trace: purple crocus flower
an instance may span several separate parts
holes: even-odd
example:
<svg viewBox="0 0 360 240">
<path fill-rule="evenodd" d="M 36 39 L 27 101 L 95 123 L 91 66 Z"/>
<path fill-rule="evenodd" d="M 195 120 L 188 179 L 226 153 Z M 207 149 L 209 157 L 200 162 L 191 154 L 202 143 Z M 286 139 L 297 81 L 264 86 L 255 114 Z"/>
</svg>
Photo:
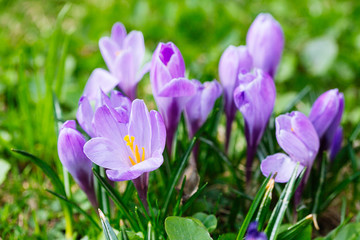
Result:
<svg viewBox="0 0 360 240">
<path fill-rule="evenodd" d="M 302 171 L 304 167 L 307 167 L 307 173 L 309 173 L 319 149 L 319 138 L 314 127 L 309 119 L 301 112 L 294 111 L 288 114 L 281 115 L 276 118 L 276 134 L 277 140 L 280 146 L 288 155 L 282 153 L 278 153 L 267 157 L 261 162 L 261 170 L 264 175 L 267 176 L 271 173 L 277 172 L 277 175 L 275 179 L 276 182 L 287 182 L 290 178 L 293 171 L 297 163 L 299 162 L 298 174 Z M 305 183 L 309 174 L 305 174 L 304 181 Z"/>
<path fill-rule="evenodd" d="M 149 69 L 149 65 L 146 64 L 140 71 L 140 69 L 145 53 L 145 47 L 143 35 L 140 31 L 132 31 L 127 35 L 124 25 L 120 23 L 115 23 L 112 28 L 111 37 L 104 37 L 100 39 L 99 46 L 101 53 L 110 72 L 117 80 L 118 85 L 121 90 L 132 100 L 136 98 L 136 88 L 138 83 Z"/>
<path fill-rule="evenodd" d="M 197 86 L 197 90 L 196 94 L 192 97 L 190 99 L 187 103 L 185 109 L 185 118 L 187 125 L 189 136 L 191 139 L 199 129 L 205 122 L 208 116 L 212 110 L 215 102 L 217 98 L 221 95 L 222 91 L 221 85 L 215 80 L 209 82 L 205 82 L 202 84 L 197 80 L 193 80 L 194 84 Z"/>
<path fill-rule="evenodd" d="M 185 77 L 185 64 L 182 56 L 178 48 L 173 43 L 170 42 L 166 43 L 160 43 L 157 47 L 153 55 L 151 65 L 150 78 L 153 94 L 159 110 L 164 120 L 167 133 L 167 138 L 166 143 L 168 150 L 171 156 L 172 145 L 181 114 L 189 97 L 194 95 L 196 92 L 196 85 L 190 80 Z"/>
<path fill-rule="evenodd" d="M 330 147 L 330 157 L 329 157 L 332 162 L 335 158 L 338 152 L 340 151 L 343 138 L 343 131 L 341 127 L 339 126 L 336 131 L 332 143 Z"/>
<path fill-rule="evenodd" d="M 239 76 L 239 84 L 234 93 L 234 99 L 236 106 L 243 115 L 245 122 L 245 133 L 247 144 L 247 153 L 246 172 L 247 180 L 250 180 L 252 163 L 256 153 L 256 149 L 266 128 L 268 122 L 274 107 L 276 94 L 275 84 L 270 76 L 260 69 L 255 69 L 253 73 L 241 74 Z"/>
<path fill-rule="evenodd" d="M 88 96 L 82 96 L 79 101 L 79 105 L 76 116 L 79 123 L 83 130 L 91 137 L 96 137 L 96 130 L 94 124 L 94 116 L 95 110 L 101 106 L 106 105 L 111 109 L 112 113 L 118 121 L 123 122 L 128 122 L 131 108 L 131 101 L 126 97 L 122 95 L 119 91 L 113 90 L 111 93 L 110 98 L 103 92 L 99 90 L 100 97 L 94 101 L 90 101 Z M 93 109 L 91 103 L 96 106 Z"/>
<path fill-rule="evenodd" d="M 233 46 L 229 46 L 224 52 L 221 57 L 219 64 L 219 72 L 220 80 L 224 90 L 225 109 L 225 113 L 227 118 L 226 129 L 226 135 L 225 150 L 227 151 L 229 143 L 231 130 L 231 126 L 235 116 L 237 110 L 234 102 L 233 95 L 235 89 L 238 85 L 238 77 L 241 72 L 249 72 L 252 67 L 252 59 L 245 45 L 237 47 Z"/>
<path fill-rule="evenodd" d="M 92 164 L 90 160 L 86 156 L 83 151 L 83 147 L 86 141 L 84 137 L 81 133 L 76 130 L 76 124 L 74 120 L 70 120 L 65 122 L 62 127 L 59 133 L 58 142 L 58 152 L 59 158 L 64 167 L 66 168 L 80 187 L 86 194 L 92 205 L 96 208 L 97 204 L 93 183 Z"/>
<path fill-rule="evenodd" d="M 248 227 L 247 232 L 245 239 L 246 240 L 267 240 L 267 237 L 265 233 L 261 232 L 259 232 L 257 228 L 258 228 L 258 222 L 254 221 L 255 222 L 251 222 Z"/>
<path fill-rule="evenodd" d="M 338 91 L 338 89 L 332 89 L 322 94 L 314 103 L 310 112 L 309 117 L 315 128 L 317 132 L 320 139 L 321 145 L 321 150 L 325 150 L 329 149 L 333 141 L 336 132 L 338 128 L 341 121 L 342 116 L 344 109 L 344 98 L 343 94 Z"/>
<path fill-rule="evenodd" d="M 160 167 L 163 162 L 163 158 L 162 154 L 164 149 L 166 136 L 165 126 L 161 116 L 158 112 L 154 111 L 149 112 L 145 104 L 142 100 L 137 99 L 132 102 L 129 123 L 122 123 L 116 120 L 109 107 L 105 105 L 97 109 L 95 114 L 94 123 L 97 133 L 97 137 L 90 139 L 84 146 L 84 151 L 87 157 L 96 164 L 107 169 L 106 173 L 109 179 L 113 181 L 121 181 L 132 180 L 144 205 L 148 205 L 146 200 L 148 181 L 148 173 Z"/>
<path fill-rule="evenodd" d="M 252 57 L 254 67 L 263 69 L 266 72 L 273 78 L 274 78 L 279 62 L 281 58 L 284 45 L 284 35 L 281 27 L 279 23 L 273 18 L 271 14 L 265 13 L 260 13 L 256 18 L 250 27 L 247 34 L 246 38 L 246 42 L 249 52 Z"/>
</svg>

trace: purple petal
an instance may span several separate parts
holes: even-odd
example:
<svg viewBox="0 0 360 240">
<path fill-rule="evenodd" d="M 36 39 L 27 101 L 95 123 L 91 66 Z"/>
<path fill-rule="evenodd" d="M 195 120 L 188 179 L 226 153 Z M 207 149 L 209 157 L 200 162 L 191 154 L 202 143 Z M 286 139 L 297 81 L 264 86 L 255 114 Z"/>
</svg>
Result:
<svg viewBox="0 0 360 240">
<path fill-rule="evenodd" d="M 278 154 L 271 155 L 265 158 L 261 163 L 260 169 L 264 176 L 270 176 L 268 175 L 277 173 L 275 180 L 277 182 L 283 183 L 289 181 L 290 178 L 297 164 L 298 163 L 294 161 L 289 157 L 285 154 L 281 153 L 276 153 Z M 297 176 L 299 175 L 302 170 L 303 170 L 304 166 L 300 164 L 297 171 Z"/>
<path fill-rule="evenodd" d="M 137 73 L 136 78 L 136 82 L 138 83 L 143 78 L 145 74 L 149 72 L 151 67 L 151 62 L 146 62 L 148 63 L 144 64 L 140 71 Z"/>
<path fill-rule="evenodd" d="M 124 42 L 124 49 L 125 49 L 129 50 L 132 54 L 133 56 L 134 66 L 136 70 L 139 69 L 144 57 L 145 53 L 145 47 L 144 38 L 142 33 L 138 31 L 131 31 L 125 39 Z"/>
<path fill-rule="evenodd" d="M 333 89 L 326 92 L 321 95 L 315 102 L 312 107 L 310 114 L 309 113 L 309 118 L 313 124 L 320 138 L 322 138 L 326 131 L 334 120 L 334 119 L 338 112 L 339 108 L 338 90 L 337 89 Z"/>
<path fill-rule="evenodd" d="M 133 166 L 129 169 L 109 170 L 106 171 L 108 178 L 113 181 L 121 181 L 132 180 L 138 178 L 142 173 L 153 171 L 157 169 L 162 165 L 163 161 L 163 157 L 160 153 L 156 153 L 154 157 L 150 158 L 147 159 Z"/>
<path fill-rule="evenodd" d="M 330 149 L 330 159 L 332 162 L 335 158 L 338 152 L 340 151 L 343 138 L 343 132 L 341 127 L 338 127 L 338 128 L 332 141 Z"/>
<path fill-rule="evenodd" d="M 151 129 L 152 136 L 151 137 L 151 153 L 155 152 L 156 151 L 163 152 L 165 146 L 166 136 L 166 132 L 165 125 L 161 116 L 157 111 L 152 110 L 150 113 Z"/>
<path fill-rule="evenodd" d="M 144 148 L 145 150 L 145 158 L 150 157 L 151 145 L 151 125 L 149 112 L 143 100 L 137 99 L 133 101 L 132 106 L 129 122 L 129 135 L 135 138 L 134 141 L 134 147 L 137 145 L 139 149 Z"/>
<path fill-rule="evenodd" d="M 123 24 L 119 22 L 118 22 L 114 24 L 111 31 L 111 40 L 113 40 L 118 46 L 121 50 L 123 47 L 123 43 L 125 38 L 127 34 L 126 30 Z"/>
<path fill-rule="evenodd" d="M 185 64 L 182 56 L 180 51 L 176 46 L 176 45 L 171 42 L 165 44 L 161 43 L 159 44 L 160 46 L 159 57 L 162 62 L 167 68 L 172 78 L 181 78 L 185 76 Z"/>
<path fill-rule="evenodd" d="M 116 58 L 117 54 L 121 53 L 121 49 L 119 45 L 110 38 L 108 37 L 102 37 L 99 42 L 99 48 L 102 56 L 108 68 L 111 72 L 114 70 L 114 62 Z"/>
<path fill-rule="evenodd" d="M 91 161 L 100 166 L 106 168 L 117 170 L 129 169 L 132 165 L 129 159 L 129 154 L 126 148 L 120 145 L 115 141 L 105 138 L 101 137 L 97 137 L 89 140 L 84 146 L 84 151 L 86 155 Z"/>
<path fill-rule="evenodd" d="M 265 13 L 260 13 L 256 18 L 250 27 L 247 34 L 246 41 L 247 46 L 250 53 L 253 59 L 254 67 L 261 68 L 271 76 L 274 77 L 281 57 L 284 45 L 284 35 L 281 27 L 279 23 L 269 14 Z"/>
<path fill-rule="evenodd" d="M 82 96 L 79 101 L 79 106 L 76 115 L 76 117 L 79 123 L 82 128 L 90 137 L 94 137 L 95 136 L 94 127 L 92 121 L 93 121 L 94 113 L 89 101 L 87 97 L 86 96 Z"/>
<path fill-rule="evenodd" d="M 163 86 L 161 90 L 158 94 L 158 96 L 163 97 L 182 97 L 191 96 L 195 94 L 196 92 L 196 87 L 194 83 L 192 81 L 185 78 L 178 78 L 172 80 L 164 86 Z"/>
<path fill-rule="evenodd" d="M 94 100 L 99 100 L 100 96 L 100 90 L 101 90 L 106 93 L 110 92 L 118 83 L 118 80 L 110 74 L 110 73 L 103 69 L 97 68 L 92 73 L 87 82 L 84 90 L 83 95 L 87 97 L 89 101 Z"/>
</svg>

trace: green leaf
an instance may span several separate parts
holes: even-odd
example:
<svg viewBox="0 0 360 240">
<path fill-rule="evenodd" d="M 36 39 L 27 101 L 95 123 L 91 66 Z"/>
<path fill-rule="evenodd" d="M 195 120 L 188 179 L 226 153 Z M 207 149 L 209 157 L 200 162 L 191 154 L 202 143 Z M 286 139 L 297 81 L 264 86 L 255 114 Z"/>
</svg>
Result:
<svg viewBox="0 0 360 240">
<path fill-rule="evenodd" d="M 242 237 L 244 237 L 249 224 L 256 210 L 260 204 L 266 191 L 271 176 L 268 176 L 263 182 L 254 199 L 246 216 L 240 228 L 236 239 L 239 240 L 244 238 Z"/>
<path fill-rule="evenodd" d="M 136 222 L 135 217 L 132 216 L 123 202 L 122 203 L 121 197 L 117 191 L 107 182 L 107 180 L 100 176 L 98 172 L 94 169 L 93 170 L 94 175 L 96 178 L 104 188 L 108 194 L 117 206 L 118 206 L 124 217 L 126 217 L 135 231 L 137 231 L 140 229 L 139 228 Z"/>
<path fill-rule="evenodd" d="M 277 240 L 293 240 L 298 239 L 309 240 L 311 239 L 311 235 L 312 229 L 311 224 L 313 220 L 313 215 L 308 215 L 308 216 L 298 222 L 292 226 L 279 233 Z M 308 234 L 309 230 L 310 228 L 310 234 Z"/>
<path fill-rule="evenodd" d="M 217 221 L 216 216 L 212 214 L 210 215 L 200 212 L 195 214 L 194 213 L 193 217 L 201 221 L 202 223 L 207 229 L 210 233 L 214 231 L 216 229 L 217 225 Z"/>
<path fill-rule="evenodd" d="M 356 240 L 360 239 L 360 223 L 349 223 L 340 230 L 334 239 L 335 240 L 344 240 L 342 239 L 351 240 Z"/>
<path fill-rule="evenodd" d="M 2 159 L 0 159 L 0 186 L 3 183 L 6 178 L 6 176 L 9 170 L 10 170 L 10 166 L 11 166 L 8 162 Z"/>
<path fill-rule="evenodd" d="M 210 235 L 204 226 L 200 224 L 196 221 L 193 219 L 173 216 L 171 217 L 166 218 L 165 223 L 165 228 L 167 235 L 168 233 L 169 240 L 211 240 L 211 239 Z"/>
<path fill-rule="evenodd" d="M 29 158 L 32 162 L 42 169 L 42 170 L 46 176 L 48 176 L 50 180 L 54 186 L 57 192 L 62 195 L 66 195 L 65 190 L 63 184 L 60 179 L 56 172 L 44 161 L 33 155 L 22 150 L 14 149 L 11 150 L 13 151 L 24 156 Z"/>
<path fill-rule="evenodd" d="M 101 221 L 103 229 L 103 230 L 106 240 L 118 240 L 118 239 L 114 231 L 110 225 L 108 221 L 105 216 L 99 208 L 99 214 Z"/>
</svg>

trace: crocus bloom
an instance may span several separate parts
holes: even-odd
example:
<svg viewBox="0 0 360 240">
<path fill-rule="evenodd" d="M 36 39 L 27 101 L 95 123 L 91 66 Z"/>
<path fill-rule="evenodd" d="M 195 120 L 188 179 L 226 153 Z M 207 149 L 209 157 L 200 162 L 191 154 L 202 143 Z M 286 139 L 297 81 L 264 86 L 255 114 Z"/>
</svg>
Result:
<svg viewBox="0 0 360 240">
<path fill-rule="evenodd" d="M 267 176 L 271 173 L 273 174 L 277 172 L 275 180 L 277 182 L 287 182 L 290 178 L 296 165 L 299 161 L 298 174 L 302 171 L 304 167 L 307 167 L 307 172 L 310 172 L 311 167 L 319 149 L 319 138 L 314 127 L 309 119 L 301 112 L 294 111 L 288 114 L 278 116 L 275 121 L 276 125 L 276 137 L 280 146 L 288 155 L 282 153 L 278 153 L 267 157 L 261 162 L 261 170 L 264 175 Z M 304 178 L 306 183 L 307 175 Z"/>
<path fill-rule="evenodd" d="M 100 99 L 96 99 L 95 101 L 90 101 L 88 96 L 82 96 L 79 101 L 79 105 L 76 116 L 79 123 L 82 128 L 90 137 L 96 137 L 96 132 L 94 124 L 94 113 L 97 108 L 104 105 L 107 105 L 114 115 L 118 121 L 123 122 L 128 122 L 131 106 L 131 102 L 128 98 L 124 96 L 119 92 L 115 90 L 112 91 L 110 98 L 103 92 L 98 90 L 100 95 Z M 92 107 L 91 102 L 93 102 L 94 108 Z"/>
<path fill-rule="evenodd" d="M 274 107 L 276 94 L 275 84 L 270 76 L 260 69 L 255 69 L 252 73 L 242 74 L 239 75 L 239 84 L 234 93 L 234 99 L 236 106 L 243 115 L 245 122 L 245 133 L 247 144 L 247 152 L 246 175 L 248 180 L 250 180 L 252 162 L 255 155 L 257 146 L 259 143 L 266 127 Z"/>
<path fill-rule="evenodd" d="M 252 57 L 254 67 L 263 69 L 266 72 L 272 77 L 274 78 L 279 62 L 281 58 L 284 45 L 284 35 L 281 27 L 279 23 L 273 18 L 271 14 L 265 13 L 260 13 L 256 18 L 250 27 L 247 34 L 246 38 L 246 42 L 249 52 Z"/>
<path fill-rule="evenodd" d="M 258 226 L 258 222 L 254 221 L 256 222 L 251 222 L 248 227 L 247 232 L 245 239 L 246 240 L 267 240 L 267 237 L 265 233 L 261 232 L 259 232 L 257 228 Z"/>
<path fill-rule="evenodd" d="M 58 152 L 59 158 L 64 167 L 66 168 L 80 187 L 86 194 L 91 203 L 95 207 L 97 207 L 97 203 L 93 184 L 92 163 L 86 156 L 83 151 L 83 147 L 86 141 L 84 137 L 81 133 L 76 130 L 76 124 L 74 120 L 64 122 L 59 134 L 58 141 Z"/>
<path fill-rule="evenodd" d="M 241 72 L 249 72 L 252 67 L 252 59 L 245 45 L 237 47 L 233 46 L 229 46 L 224 52 L 221 57 L 219 64 L 219 72 L 220 80 L 224 90 L 225 109 L 225 113 L 227 118 L 226 131 L 226 138 L 225 149 L 228 149 L 229 140 L 231 131 L 231 126 L 235 116 L 237 110 L 233 98 L 233 94 L 235 89 L 238 85 L 238 77 Z"/>
<path fill-rule="evenodd" d="M 206 82 L 202 84 L 197 80 L 192 80 L 197 87 L 197 91 L 195 95 L 187 102 L 185 109 L 185 119 L 186 119 L 189 136 L 191 139 L 200 127 L 204 124 L 208 116 L 212 110 L 215 102 L 217 98 L 221 95 L 222 91 L 221 85 L 215 80 L 210 82 Z"/>
<path fill-rule="evenodd" d="M 162 154 L 164 149 L 166 136 L 165 127 L 161 116 L 158 112 L 154 111 L 149 112 L 145 104 L 142 100 L 137 99 L 132 102 L 129 123 L 122 123 L 116 120 L 109 107 L 105 105 L 97 109 L 95 114 L 94 123 L 97 133 L 97 137 L 90 139 L 84 146 L 84 151 L 87 157 L 96 164 L 107 169 L 106 173 L 109 179 L 113 181 L 120 181 L 133 180 L 142 201 L 146 206 L 146 196 L 148 181 L 148 172 L 155 170 L 160 167 L 163 162 L 163 158 Z"/>
<path fill-rule="evenodd" d="M 335 133 L 335 135 L 331 144 L 330 149 L 330 159 L 332 162 L 335 158 L 337 154 L 341 148 L 342 141 L 343 137 L 343 132 L 341 127 L 338 127 Z"/>
<path fill-rule="evenodd" d="M 332 89 L 322 94 L 314 103 L 310 112 L 309 117 L 315 128 L 319 136 L 321 144 L 321 150 L 327 150 L 331 146 L 334 136 L 339 125 L 341 121 L 342 116 L 344 109 L 344 98 L 343 94 L 338 91 L 338 89 Z"/>
<path fill-rule="evenodd" d="M 194 95 L 196 92 L 196 85 L 190 80 L 185 77 L 185 64 L 182 56 L 178 48 L 173 43 L 169 42 L 170 43 L 160 43 L 157 47 L 153 55 L 151 65 L 150 74 L 150 78 L 153 94 L 159 110 L 164 120 L 167 133 L 167 138 L 166 142 L 168 150 L 171 156 L 171 151 L 175 133 L 180 119 L 181 114 L 189 97 Z"/>
<path fill-rule="evenodd" d="M 140 69 L 145 53 L 145 47 L 143 35 L 140 31 L 132 31 L 127 35 L 124 25 L 120 23 L 115 23 L 112 28 L 111 37 L 104 37 L 100 39 L 99 46 L 101 53 L 110 72 L 117 80 L 119 88 L 132 100 L 136 98 L 136 88 L 138 83 L 142 78 L 145 73 L 149 70 L 149 66 L 145 65 L 143 69 Z"/>
</svg>

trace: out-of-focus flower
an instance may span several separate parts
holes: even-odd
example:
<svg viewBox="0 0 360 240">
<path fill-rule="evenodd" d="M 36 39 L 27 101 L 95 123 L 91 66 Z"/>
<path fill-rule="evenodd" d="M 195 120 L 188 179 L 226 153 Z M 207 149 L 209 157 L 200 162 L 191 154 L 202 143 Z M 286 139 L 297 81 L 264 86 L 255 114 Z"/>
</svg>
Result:
<svg viewBox="0 0 360 240">
<path fill-rule="evenodd" d="M 220 80 L 224 90 L 225 109 L 225 113 L 227 118 L 226 131 L 226 138 L 225 149 L 228 149 L 229 140 L 231 131 L 231 126 L 235 116 L 237 110 L 234 102 L 233 95 L 235 89 L 238 85 L 239 80 L 238 79 L 240 73 L 245 73 L 250 71 L 252 67 L 252 59 L 245 45 L 237 47 L 233 46 L 229 46 L 224 52 L 221 57 L 219 64 L 219 72 Z"/>
<path fill-rule="evenodd" d="M 104 37 L 100 39 L 99 44 L 100 50 L 105 62 L 106 63 L 111 74 L 117 81 L 119 88 L 132 100 L 136 98 L 136 88 L 138 83 L 149 69 L 149 65 L 145 65 L 142 70 L 140 69 L 145 53 L 145 47 L 143 35 L 140 31 L 131 31 L 128 35 L 124 26 L 120 23 L 115 23 L 112 28 L 111 37 Z M 101 81 L 101 85 L 104 83 L 99 79 Z"/>
<path fill-rule="evenodd" d="M 343 138 L 343 131 L 341 127 L 339 126 L 332 141 L 330 148 L 330 159 L 332 162 L 335 158 L 338 152 L 340 151 Z"/>
<path fill-rule="evenodd" d="M 92 164 L 90 160 L 86 156 L 83 151 L 83 147 L 86 141 L 84 137 L 81 133 L 76 130 L 76 124 L 74 120 L 70 120 L 65 122 L 62 127 L 59 133 L 58 144 L 58 152 L 59 158 L 62 164 L 69 172 L 80 187 L 86 194 L 92 205 L 96 208 L 97 204 L 93 183 Z"/>
<path fill-rule="evenodd" d="M 189 136 L 191 139 L 199 129 L 205 122 L 208 116 L 212 110 L 215 102 L 217 98 L 221 95 L 222 91 L 221 85 L 215 80 L 201 84 L 198 80 L 193 80 L 194 84 L 197 86 L 197 90 L 196 94 L 192 97 L 190 99 L 187 103 L 185 109 L 185 117 L 187 125 Z"/>
<path fill-rule="evenodd" d="M 266 127 L 274 107 L 276 94 L 275 84 L 270 76 L 260 69 L 255 69 L 253 73 L 241 74 L 239 76 L 239 83 L 234 92 L 234 98 L 235 104 L 244 117 L 245 123 L 245 134 L 247 142 L 247 152 L 246 175 L 248 180 L 250 179 L 252 162 L 255 156 L 257 146 L 259 143 Z"/>
<path fill-rule="evenodd" d="M 251 56 L 252 56 L 253 62 L 254 67 L 263 69 L 266 72 L 273 78 L 274 78 L 277 68 L 281 58 L 284 45 L 284 35 L 281 27 L 279 23 L 273 18 L 271 14 L 265 13 L 260 13 L 256 18 L 250 27 L 247 34 L 246 41 L 247 46 Z"/>
<path fill-rule="evenodd" d="M 304 167 L 307 167 L 307 173 L 310 171 L 319 148 L 319 138 L 314 127 L 308 118 L 300 112 L 295 111 L 288 114 L 281 115 L 276 118 L 276 134 L 277 140 L 280 146 L 289 156 L 285 154 L 279 153 L 266 157 L 261 164 L 261 170 L 264 175 L 267 176 L 271 173 L 273 174 L 277 171 L 277 175 L 275 179 L 276 182 L 287 182 L 290 178 L 293 171 L 297 163 L 299 162 L 298 174 L 302 171 Z M 308 176 L 305 176 L 304 179 L 305 183 Z"/>
<path fill-rule="evenodd" d="M 157 47 L 153 55 L 151 64 L 150 77 L 153 93 L 156 103 L 165 123 L 167 134 L 166 144 L 170 155 L 175 133 L 180 119 L 181 113 L 190 97 L 196 93 L 196 85 L 190 80 L 185 77 L 185 64 L 182 56 L 178 48 L 173 43 L 169 42 L 170 43 L 160 43 Z"/>
<path fill-rule="evenodd" d="M 258 226 L 258 222 L 254 221 L 256 222 L 251 222 L 248 227 L 247 232 L 245 239 L 246 240 L 267 240 L 267 237 L 265 233 L 261 232 L 259 232 L 257 228 Z"/>
<path fill-rule="evenodd" d="M 129 123 L 122 123 L 118 121 L 111 112 L 110 108 L 105 105 L 97 109 L 95 114 L 94 123 L 97 133 L 97 137 L 90 139 L 84 146 L 84 151 L 87 157 L 96 164 L 107 169 L 106 173 L 109 179 L 113 181 L 120 181 L 133 180 L 142 201 L 146 206 L 146 196 L 148 181 L 147 173 L 160 167 L 163 162 L 163 158 L 162 154 L 165 146 L 165 141 L 166 137 L 165 126 L 161 116 L 158 112 L 154 111 L 149 112 L 143 100 L 135 99 L 132 104 Z"/>
<path fill-rule="evenodd" d="M 342 116 L 344 109 L 344 98 L 343 94 L 338 91 L 338 89 L 332 89 L 322 94 L 314 103 L 310 112 L 309 118 L 313 124 L 317 132 L 320 139 L 321 146 L 321 150 L 328 150 L 332 143 L 336 132 L 338 128 L 341 121 Z"/>
<path fill-rule="evenodd" d="M 100 91 L 100 98 L 98 98 L 94 101 L 90 101 L 87 96 L 82 96 L 79 101 L 79 105 L 76 116 L 79 123 L 83 130 L 91 137 L 96 137 L 96 130 L 94 124 L 94 113 L 99 106 L 107 105 L 116 119 L 120 122 L 128 122 L 130 113 L 131 106 L 131 102 L 128 97 L 123 96 L 119 91 L 113 90 L 109 98 L 104 92 Z"/>
</svg>

